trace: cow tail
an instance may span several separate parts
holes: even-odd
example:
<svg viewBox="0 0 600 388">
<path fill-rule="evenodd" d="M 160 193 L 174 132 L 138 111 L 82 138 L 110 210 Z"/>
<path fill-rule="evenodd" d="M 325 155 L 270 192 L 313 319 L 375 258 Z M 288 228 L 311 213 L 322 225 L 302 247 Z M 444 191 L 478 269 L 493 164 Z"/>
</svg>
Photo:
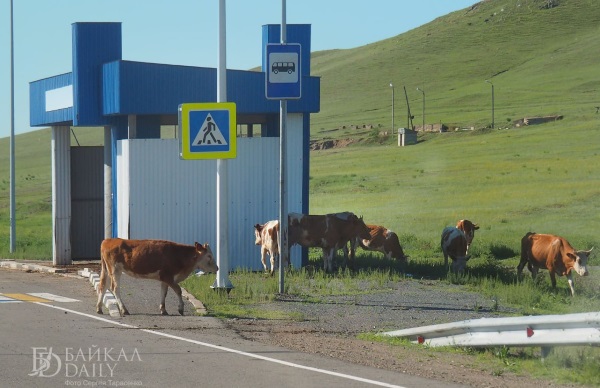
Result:
<svg viewBox="0 0 600 388">
<path fill-rule="evenodd" d="M 528 232 L 522 239 L 521 244 L 521 261 L 527 261 L 528 263 L 529 258 L 529 254 L 531 247 L 531 241 L 530 236 L 532 236 L 536 234 L 532 232 Z"/>
</svg>

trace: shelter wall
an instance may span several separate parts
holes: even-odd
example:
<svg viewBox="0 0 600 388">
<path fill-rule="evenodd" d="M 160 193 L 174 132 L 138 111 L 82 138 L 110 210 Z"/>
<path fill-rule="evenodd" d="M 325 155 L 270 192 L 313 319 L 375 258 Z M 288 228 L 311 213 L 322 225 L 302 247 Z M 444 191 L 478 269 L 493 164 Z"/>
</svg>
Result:
<svg viewBox="0 0 600 388">
<path fill-rule="evenodd" d="M 118 237 L 137 239 L 154 238 L 171 240 L 187 244 L 207 242 L 216 249 L 216 160 L 180 160 L 179 155 L 179 144 L 177 139 L 132 139 L 117 141 L 117 219 Z M 229 196 L 228 194 L 229 251 L 230 269 L 244 268 L 261 271 L 260 248 L 254 244 L 254 224 L 278 218 L 279 206 L 279 137 L 258 138 L 238 138 L 237 157 L 227 161 Z M 288 210 L 292 212 L 302 212 L 303 155 L 303 114 L 288 114 L 287 172 Z M 301 266 L 301 248 L 295 247 L 290 250 L 291 263 L 297 268 Z"/>
</svg>

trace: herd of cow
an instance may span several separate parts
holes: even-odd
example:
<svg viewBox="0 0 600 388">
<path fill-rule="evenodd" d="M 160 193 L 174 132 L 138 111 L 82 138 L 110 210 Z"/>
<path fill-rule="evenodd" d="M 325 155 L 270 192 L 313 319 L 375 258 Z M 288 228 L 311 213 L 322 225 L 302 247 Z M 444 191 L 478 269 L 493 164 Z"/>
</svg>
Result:
<svg viewBox="0 0 600 388">
<path fill-rule="evenodd" d="M 395 259 L 406 265 L 408 257 L 404 253 L 396 233 L 382 226 L 363 223 L 363 219 L 350 212 L 342 212 L 323 215 L 308 215 L 289 213 L 288 242 L 290 247 L 296 244 L 305 247 L 322 248 L 323 254 L 324 270 L 329 272 L 333 271 L 333 259 L 337 250 L 342 249 L 344 253 L 344 266 L 354 259 L 356 247 L 359 246 L 365 250 L 382 252 L 388 259 Z M 582 276 L 588 276 L 587 261 L 591 250 L 575 250 L 566 239 L 556 235 L 528 233 L 521 240 L 521 260 L 517 267 L 518 277 L 522 278 L 522 271 L 526 264 L 534 279 L 539 269 L 549 269 L 552 285 L 556 288 L 556 274 L 567 277 L 571 293 L 574 297 L 574 289 L 572 275 L 573 270 Z M 455 273 L 463 272 L 470 257 L 468 251 L 479 225 L 465 219 L 459 221 L 455 227 L 446 227 L 442 232 L 440 245 L 443 253 L 445 267 L 448 268 L 448 257 L 452 262 L 450 268 Z M 255 225 L 255 244 L 261 246 L 261 261 L 265 271 L 273 274 L 279 253 L 278 242 L 279 224 L 276 219 L 265 223 Z M 270 256 L 270 272 L 266 263 L 266 254 Z"/>
<path fill-rule="evenodd" d="M 166 316 L 165 299 L 169 287 L 177 294 L 179 301 L 178 312 L 183 315 L 184 304 L 179 283 L 197 270 L 211 274 L 219 270 L 209 244 L 186 245 L 162 240 L 128 240 L 117 238 L 104 239 L 101 245 L 101 273 L 98 288 L 97 312 L 102 315 L 102 306 L 109 278 L 111 282 L 110 289 L 114 295 L 121 315 L 129 314 L 121 299 L 119 283 L 122 272 L 134 277 L 157 280 L 161 282 L 161 294 L 160 313 Z M 382 252 L 387 258 L 397 260 L 406 266 L 408 258 L 404 253 L 396 233 L 382 226 L 365 224 L 362 218 L 350 212 L 321 215 L 309 215 L 290 213 L 288 221 L 288 245 L 322 248 L 323 252 L 324 271 L 332 272 L 335 253 L 341 248 L 344 253 L 344 266 L 354 260 L 357 246 L 366 250 Z M 548 269 L 551 277 L 552 287 L 556 287 L 556 274 L 567 277 L 571 293 L 574 297 L 572 270 L 583 276 L 588 275 L 587 262 L 591 250 L 576 250 L 562 237 L 546 234 L 527 233 L 521 240 L 521 259 L 517 269 L 519 279 L 526 264 L 534 279 L 539 269 Z M 479 225 L 467 220 L 460 220 L 455 227 L 447 227 L 442 231 L 441 244 L 446 269 L 449 256 L 452 261 L 450 269 L 455 272 L 463 272 L 470 257 L 468 251 Z M 275 220 L 255 225 L 255 244 L 261 246 L 261 260 L 265 271 L 273 274 L 279 255 L 278 241 L 279 233 L 279 222 Z M 266 264 L 266 254 L 270 256 L 270 271 Z"/>
</svg>

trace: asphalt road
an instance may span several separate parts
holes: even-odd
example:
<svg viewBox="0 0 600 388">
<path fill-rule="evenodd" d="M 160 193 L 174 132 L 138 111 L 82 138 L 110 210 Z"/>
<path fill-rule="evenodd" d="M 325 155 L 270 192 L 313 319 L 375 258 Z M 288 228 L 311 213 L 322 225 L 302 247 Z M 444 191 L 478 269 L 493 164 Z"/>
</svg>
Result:
<svg viewBox="0 0 600 388">
<path fill-rule="evenodd" d="M 160 287 L 158 282 L 131 278 L 126 275 L 122 277 L 122 297 L 132 315 L 122 318 L 114 318 L 107 314 L 99 315 L 95 312 L 96 294 L 89 280 L 77 277 L 0 268 L 0 385 L 10 387 L 101 386 L 186 387 L 190 386 L 211 387 L 369 387 L 374 386 L 395 387 L 440 387 L 440 382 L 343 362 L 338 360 L 265 345 L 243 339 L 234 332 L 225 328 L 217 318 L 194 316 L 192 305 L 186 301 L 185 316 L 177 315 L 177 301 L 170 289 L 167 301 L 167 310 L 175 315 L 161 316 L 158 310 Z M 458 387 L 451 384 L 443 385 L 447 387 Z"/>
</svg>

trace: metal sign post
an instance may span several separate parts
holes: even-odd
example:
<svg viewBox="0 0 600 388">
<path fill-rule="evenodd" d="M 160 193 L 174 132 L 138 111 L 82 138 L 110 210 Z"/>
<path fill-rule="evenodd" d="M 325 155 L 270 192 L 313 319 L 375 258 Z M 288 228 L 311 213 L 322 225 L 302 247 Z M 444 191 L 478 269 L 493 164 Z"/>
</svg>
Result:
<svg viewBox="0 0 600 388">
<path fill-rule="evenodd" d="M 216 289 L 225 289 L 229 292 L 233 287 L 228 277 L 228 274 L 230 269 L 228 253 L 228 208 L 227 204 L 228 192 L 227 180 L 228 180 L 227 160 L 218 158 L 217 163 L 217 251 L 217 264 L 219 267 L 215 281 L 212 287 Z M 226 4 L 225 0 L 219 0 L 219 55 L 217 74 L 217 102 L 223 102 L 227 101 L 226 64 Z"/>
<path fill-rule="evenodd" d="M 287 143 L 287 99 L 299 99 L 301 95 L 301 48 L 299 44 L 287 44 L 286 7 L 286 0 L 282 0 L 281 44 L 268 44 L 266 48 L 266 61 L 267 65 L 265 79 L 266 83 L 265 90 L 267 99 L 280 99 L 280 159 L 279 206 L 279 223 L 280 229 L 278 238 L 279 254 L 279 293 L 284 293 L 284 263 L 289 262 L 288 230 L 288 210 L 286 180 L 287 159 L 286 155 Z"/>
</svg>

